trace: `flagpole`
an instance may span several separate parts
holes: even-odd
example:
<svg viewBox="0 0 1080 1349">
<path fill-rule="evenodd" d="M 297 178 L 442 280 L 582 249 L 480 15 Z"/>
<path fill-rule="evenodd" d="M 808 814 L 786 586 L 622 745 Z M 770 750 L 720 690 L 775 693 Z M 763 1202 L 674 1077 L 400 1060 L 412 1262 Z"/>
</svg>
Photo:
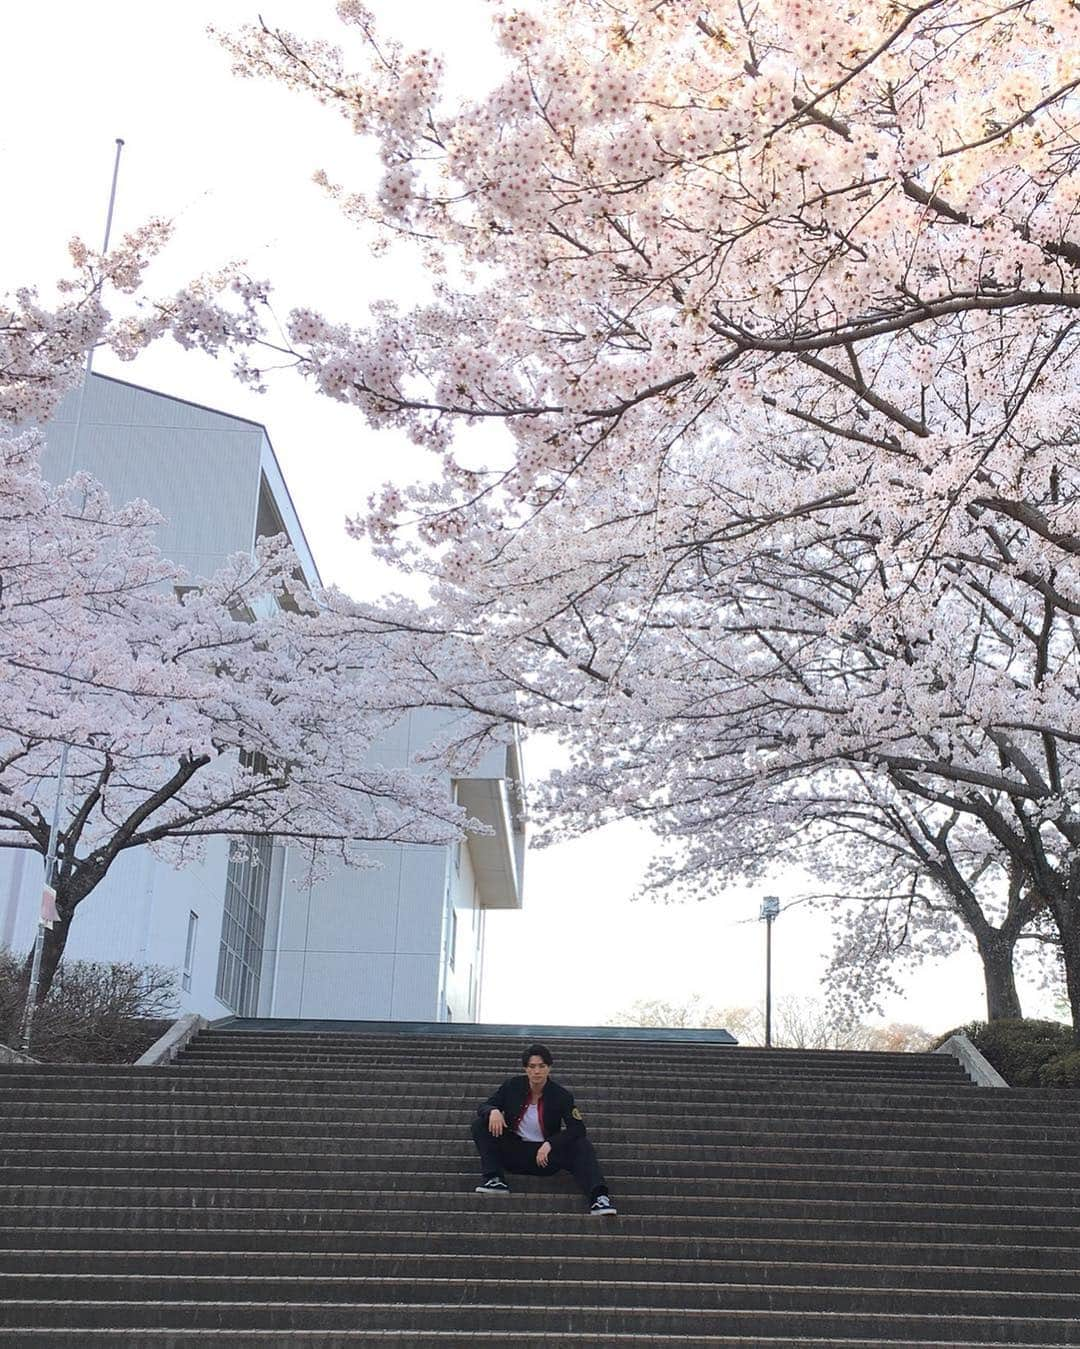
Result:
<svg viewBox="0 0 1080 1349">
<path fill-rule="evenodd" d="M 53 814 L 46 854 L 41 905 L 21 1030 L 21 1053 L 29 1054 L 37 1002 L 45 935 L 57 919 L 55 903 L 55 881 L 57 869 L 60 818 L 65 789 L 69 744 L 64 742 L 61 749 Z M 83 419 L 84 401 L 92 370 L 94 351 L 92 345 L 86 356 L 84 377 L 79 390 L 68 475 L 74 471 Z M 109 245 L 117 192 L 120 161 L 124 140 L 116 137 L 116 149 L 101 253 L 106 253 Z"/>
</svg>

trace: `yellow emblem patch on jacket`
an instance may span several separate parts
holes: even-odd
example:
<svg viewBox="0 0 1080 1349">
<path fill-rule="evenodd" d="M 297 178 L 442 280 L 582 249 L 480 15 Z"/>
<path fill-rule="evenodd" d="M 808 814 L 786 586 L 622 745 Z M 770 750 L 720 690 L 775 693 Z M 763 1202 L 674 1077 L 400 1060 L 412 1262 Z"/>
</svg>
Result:
<svg viewBox="0 0 1080 1349">
<path fill-rule="evenodd" d="M 573 1118 L 579 1121 L 582 1121 L 583 1117 L 580 1111 L 577 1107 L 574 1107 L 571 1113 Z"/>
</svg>

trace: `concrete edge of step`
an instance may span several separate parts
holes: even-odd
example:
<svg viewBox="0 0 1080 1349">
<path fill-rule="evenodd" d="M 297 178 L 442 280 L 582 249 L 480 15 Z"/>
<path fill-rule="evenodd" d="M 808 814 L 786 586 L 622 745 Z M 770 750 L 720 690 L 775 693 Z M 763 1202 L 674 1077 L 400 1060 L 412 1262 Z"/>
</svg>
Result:
<svg viewBox="0 0 1080 1349">
<path fill-rule="evenodd" d="M 188 1013 L 177 1019 L 135 1062 L 134 1066 L 147 1067 L 169 1064 L 197 1033 L 211 1024 L 206 1018 L 196 1013 Z"/>
<path fill-rule="evenodd" d="M 971 1080 L 979 1087 L 1008 1088 L 1009 1084 L 993 1067 L 965 1034 L 954 1034 L 933 1052 L 939 1054 L 947 1054 L 957 1059 Z"/>
<path fill-rule="evenodd" d="M 12 1048 L 4 1044 L 0 1044 L 0 1064 L 29 1064 L 36 1065 L 39 1061 Z"/>
</svg>

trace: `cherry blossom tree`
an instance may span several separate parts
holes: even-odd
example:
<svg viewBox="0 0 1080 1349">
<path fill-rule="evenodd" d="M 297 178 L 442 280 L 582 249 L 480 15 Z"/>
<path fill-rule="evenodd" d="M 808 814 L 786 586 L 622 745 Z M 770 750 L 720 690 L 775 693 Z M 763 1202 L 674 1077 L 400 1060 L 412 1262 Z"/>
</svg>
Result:
<svg viewBox="0 0 1080 1349">
<path fill-rule="evenodd" d="M 624 815 L 650 821 L 684 850 L 675 868 L 659 872 L 661 882 L 687 875 L 709 886 L 791 860 L 839 884 L 861 870 L 872 896 L 902 904 L 903 886 L 880 887 L 887 869 L 949 896 L 948 911 L 938 911 L 923 888 L 913 892 L 921 949 L 943 953 L 955 918 L 975 936 L 986 973 L 990 1015 L 1008 1015 L 1016 1006 L 1011 957 L 1019 937 L 1042 939 L 1048 913 L 1066 942 L 1076 914 L 1076 645 L 1070 617 L 1007 570 L 934 568 L 935 584 L 891 607 L 879 592 L 880 623 L 855 626 L 852 603 L 891 571 L 853 537 L 837 536 L 835 518 L 826 529 L 789 531 L 757 553 L 701 542 L 680 552 L 672 540 L 662 583 L 647 574 L 646 544 L 625 521 L 588 594 L 568 605 L 534 585 L 530 591 L 532 684 L 553 706 L 538 714 L 573 727 L 571 768 L 557 777 L 545 806 L 567 827 L 590 827 Z M 893 950 L 876 909 L 859 923 L 863 956 Z M 854 944 L 848 941 L 842 974 L 851 983 Z M 893 927 L 911 941 L 910 913 Z M 504 595 L 503 604 L 521 615 L 526 603 Z M 516 551 L 502 544 L 503 562 Z"/>
<path fill-rule="evenodd" d="M 238 554 L 211 578 L 189 578 L 159 556 L 151 538 L 158 517 L 144 502 L 113 509 L 99 485 L 81 475 L 55 488 L 41 479 L 34 436 L 0 440 L 0 806 L 0 846 L 47 854 L 60 755 L 67 748 L 56 845 L 55 890 L 59 921 L 47 935 L 39 996 L 46 993 L 75 914 L 123 852 L 148 845 L 179 866 L 197 856 L 208 837 L 266 835 L 295 845 L 314 871 L 333 859 L 357 866 L 373 865 L 364 850 L 368 842 L 447 843 L 476 825 L 451 799 L 448 760 L 399 770 L 381 765 L 376 740 L 410 706 L 424 705 L 404 684 L 419 690 L 418 670 L 433 654 L 393 639 L 348 599 L 332 591 L 312 596 L 296 581 L 297 559 L 281 540 L 262 541 L 254 555 Z"/>
<path fill-rule="evenodd" d="M 1064 0 L 885 2 L 824 14 L 800 1 L 581 0 L 491 7 L 505 65 L 481 97 L 451 101 L 437 57 L 389 42 L 357 0 L 337 7 L 358 48 L 352 65 L 335 45 L 260 25 L 225 39 L 242 74 L 273 78 L 322 101 L 378 147 L 384 176 L 374 192 L 323 182 L 348 215 L 416 248 L 434 280 L 431 300 L 404 313 L 386 299 L 363 325 L 293 313 L 285 352 L 324 394 L 353 404 L 376 426 L 401 426 L 437 456 L 436 479 L 409 489 L 391 483 L 356 527 L 401 566 L 429 568 L 446 631 L 469 631 L 536 724 L 562 731 L 577 749 L 573 768 L 556 783 L 559 809 L 581 817 L 635 805 L 677 831 L 684 784 L 699 784 L 713 806 L 718 839 L 739 810 L 753 811 L 763 836 L 784 825 L 783 797 L 795 782 L 833 794 L 835 775 L 855 768 L 939 819 L 956 816 L 991 841 L 997 868 L 1059 935 L 1074 1021 L 1080 1028 L 1080 802 L 1077 784 L 1080 512 L 1076 449 L 1080 160 L 1077 137 L 1080 13 Z M 456 429 L 487 419 L 508 429 L 506 458 L 480 463 Z"/>
<path fill-rule="evenodd" d="M 373 842 L 448 843 L 481 826 L 452 801 L 450 776 L 467 768 L 505 732 L 505 723 L 447 706 L 446 729 L 423 764 L 387 769 L 380 761 L 378 738 L 412 708 L 444 706 L 439 677 L 461 670 L 460 642 L 452 635 L 426 632 L 409 605 L 399 601 L 393 617 L 332 590 L 309 593 L 286 540 L 261 540 L 253 554 L 237 554 L 211 577 L 191 577 L 161 556 L 153 541 L 161 517 L 145 501 L 114 507 L 101 485 L 83 472 L 55 486 L 40 474 L 41 423 L 80 378 L 86 351 L 100 344 L 126 355 L 164 334 L 211 351 L 242 347 L 258 332 L 254 289 L 234 278 L 194 284 L 178 297 L 154 300 L 118 319 L 106 309 L 105 296 L 139 291 L 143 267 L 167 232 L 157 226 L 130 237 L 105 258 L 73 243 L 76 278 L 61 285 L 62 302 L 51 310 L 27 289 L 0 305 L 0 831 L 0 848 L 27 849 L 55 859 L 52 884 L 59 919 L 46 934 L 37 999 L 47 994 L 76 912 L 124 851 L 149 846 L 179 866 L 197 856 L 208 838 L 270 835 L 296 846 L 314 876 L 333 859 L 354 866 L 374 865 L 364 846 Z"/>
<path fill-rule="evenodd" d="M 1060 971 L 1056 955 L 1060 942 L 1021 868 L 1006 861 L 992 837 L 974 819 L 930 805 L 889 787 L 864 770 L 851 769 L 810 780 L 774 802 L 767 787 L 719 810 L 708 794 L 679 801 L 678 822 L 659 829 L 666 846 L 651 868 L 649 890 L 703 899 L 714 895 L 728 874 L 764 880 L 769 876 L 806 874 L 809 883 L 790 901 L 825 910 L 836 940 L 826 979 L 833 1001 L 852 1015 L 868 1007 L 879 1011 L 886 993 L 903 994 L 900 972 L 923 959 L 941 959 L 973 943 L 983 968 L 988 1020 L 1023 1016 L 1016 978 L 1019 969 L 1043 984 L 1058 983 Z"/>
</svg>

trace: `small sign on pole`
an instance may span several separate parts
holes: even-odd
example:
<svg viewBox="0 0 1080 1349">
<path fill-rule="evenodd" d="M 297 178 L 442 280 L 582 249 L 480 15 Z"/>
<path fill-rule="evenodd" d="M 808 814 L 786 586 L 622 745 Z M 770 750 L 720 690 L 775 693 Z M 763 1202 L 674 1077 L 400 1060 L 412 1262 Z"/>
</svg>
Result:
<svg viewBox="0 0 1080 1349">
<path fill-rule="evenodd" d="M 46 884 L 43 888 L 41 907 L 41 923 L 51 930 L 60 919 L 56 904 L 56 890 L 50 885 Z"/>
</svg>

